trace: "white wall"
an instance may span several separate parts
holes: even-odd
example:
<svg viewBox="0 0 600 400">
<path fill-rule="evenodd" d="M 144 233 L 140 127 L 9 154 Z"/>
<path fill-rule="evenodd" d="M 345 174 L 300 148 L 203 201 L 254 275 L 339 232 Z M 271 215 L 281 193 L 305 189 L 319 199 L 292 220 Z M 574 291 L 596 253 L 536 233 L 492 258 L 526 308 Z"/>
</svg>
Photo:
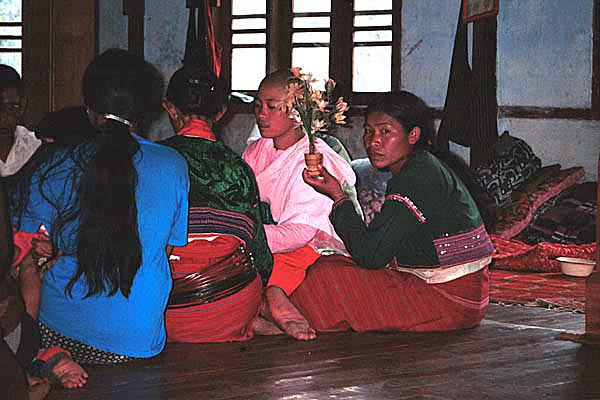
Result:
<svg viewBox="0 0 600 400">
<path fill-rule="evenodd" d="M 502 0 L 498 22 L 498 98 L 500 104 L 509 105 L 567 107 L 588 107 L 591 103 L 591 28 L 593 0 Z M 409 90 L 422 97 L 430 106 L 441 107 L 444 102 L 460 0 L 403 0 L 402 80 L 404 89 Z M 511 118 L 498 121 L 500 130 L 508 129 L 512 135 L 526 140 L 545 165 L 560 163 L 563 167 L 582 166 L 586 169 L 585 180 L 597 180 L 597 162 L 600 149 L 600 121 L 552 119 L 521 119 Z M 146 34 L 145 53 L 148 60 L 157 66 L 167 79 L 179 67 L 183 53 L 188 14 L 183 1 L 146 0 Z M 102 0 L 99 4 L 99 47 L 101 51 L 110 47 L 127 47 L 126 17 L 122 15 L 122 0 Z M 222 131 L 222 139 L 238 152 L 242 151 L 253 124 L 253 115 L 236 115 Z M 345 143 L 354 157 L 364 157 L 362 145 L 362 118 L 356 117 L 352 129 L 341 129 L 336 133 Z M 164 115 L 149 134 L 152 139 L 166 138 L 173 133 Z M 461 155 L 468 159 L 468 149 L 452 146 Z"/>
</svg>

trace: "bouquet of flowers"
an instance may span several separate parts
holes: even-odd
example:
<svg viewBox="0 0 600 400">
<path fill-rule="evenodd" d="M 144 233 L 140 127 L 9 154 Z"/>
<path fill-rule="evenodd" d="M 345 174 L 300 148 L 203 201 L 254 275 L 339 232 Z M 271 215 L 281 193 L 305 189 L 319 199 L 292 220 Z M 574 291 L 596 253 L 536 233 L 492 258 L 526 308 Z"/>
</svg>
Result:
<svg viewBox="0 0 600 400">
<path fill-rule="evenodd" d="M 338 97 L 335 101 L 333 93 L 336 86 L 336 82 L 330 78 L 325 81 L 325 91 L 319 90 L 312 86 L 315 81 L 310 73 L 305 74 L 301 72 L 301 68 L 292 68 L 291 70 L 296 79 L 292 79 L 288 86 L 286 101 L 286 106 L 291 119 L 294 119 L 303 129 L 307 135 L 309 140 L 309 154 L 315 154 L 314 140 L 322 133 L 327 131 L 332 124 L 342 125 L 346 124 L 346 116 L 344 113 L 349 110 L 348 102 L 344 102 L 343 97 Z"/>
</svg>

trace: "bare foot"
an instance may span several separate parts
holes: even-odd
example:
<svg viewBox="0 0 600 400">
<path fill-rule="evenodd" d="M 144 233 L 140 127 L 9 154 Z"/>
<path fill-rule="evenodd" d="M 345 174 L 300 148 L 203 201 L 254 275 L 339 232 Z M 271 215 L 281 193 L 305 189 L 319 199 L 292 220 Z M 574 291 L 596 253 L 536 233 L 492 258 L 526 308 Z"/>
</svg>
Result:
<svg viewBox="0 0 600 400">
<path fill-rule="evenodd" d="M 280 329 L 277 325 L 267 319 L 260 316 L 256 316 L 253 321 L 252 329 L 255 335 L 279 335 L 284 333 L 284 331 Z"/>
<path fill-rule="evenodd" d="M 88 376 L 87 372 L 78 364 L 70 358 L 64 358 L 56 364 L 52 370 L 53 377 L 65 388 L 73 388 L 82 387 L 86 384 Z"/>
<path fill-rule="evenodd" d="M 316 338 L 316 331 L 310 325 L 306 319 L 291 302 L 285 293 L 281 288 L 274 286 L 269 286 L 265 291 L 265 297 L 266 307 L 263 308 L 264 316 L 273 321 L 287 334 L 299 340 L 312 340 Z"/>
</svg>

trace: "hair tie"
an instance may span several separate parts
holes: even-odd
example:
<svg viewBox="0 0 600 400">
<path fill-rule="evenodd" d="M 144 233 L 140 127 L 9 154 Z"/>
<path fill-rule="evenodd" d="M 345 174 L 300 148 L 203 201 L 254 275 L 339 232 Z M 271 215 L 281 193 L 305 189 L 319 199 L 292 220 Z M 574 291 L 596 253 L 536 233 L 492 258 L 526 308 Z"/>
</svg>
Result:
<svg viewBox="0 0 600 400">
<path fill-rule="evenodd" d="M 103 115 L 105 119 L 108 119 L 116 121 L 121 123 L 130 127 L 133 127 L 134 125 L 131 121 L 110 113 L 107 113 Z"/>
</svg>

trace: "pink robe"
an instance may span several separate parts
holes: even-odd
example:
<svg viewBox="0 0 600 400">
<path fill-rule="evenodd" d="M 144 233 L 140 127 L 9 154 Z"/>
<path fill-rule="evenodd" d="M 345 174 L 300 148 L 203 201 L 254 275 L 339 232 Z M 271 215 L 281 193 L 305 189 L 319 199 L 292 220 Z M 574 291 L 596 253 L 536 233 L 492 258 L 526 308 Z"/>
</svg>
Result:
<svg viewBox="0 0 600 400">
<path fill-rule="evenodd" d="M 264 225 L 269 246 L 273 253 L 288 252 L 299 249 L 307 245 L 319 253 L 330 250 L 347 254 L 344 246 L 328 218 L 333 201 L 326 196 L 317 192 L 303 181 L 302 172 L 305 167 L 304 154 L 308 152 L 308 139 L 305 135 L 301 140 L 285 150 L 275 150 L 272 139 L 262 138 L 248 145 L 242 156 L 255 173 L 261 200 L 269 203 L 272 216 L 278 225 Z M 318 138 L 315 143 L 316 149 L 323 154 L 323 166 L 342 183 L 355 185 L 356 177 L 350 165 L 324 142 Z"/>
</svg>

